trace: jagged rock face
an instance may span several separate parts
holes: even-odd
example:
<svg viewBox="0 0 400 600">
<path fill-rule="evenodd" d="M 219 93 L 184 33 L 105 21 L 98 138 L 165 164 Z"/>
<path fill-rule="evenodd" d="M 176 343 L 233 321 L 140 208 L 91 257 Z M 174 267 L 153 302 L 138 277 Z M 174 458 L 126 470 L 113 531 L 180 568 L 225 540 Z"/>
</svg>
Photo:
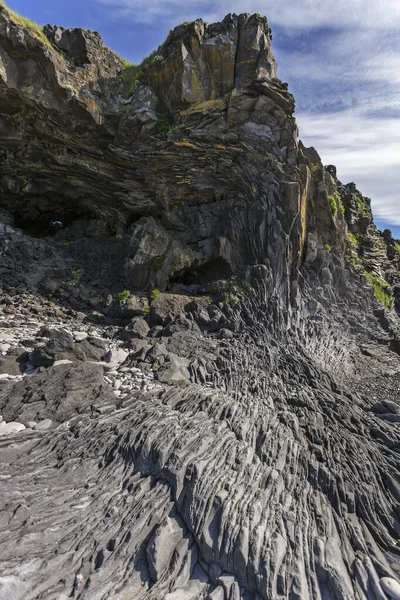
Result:
<svg viewBox="0 0 400 600">
<path fill-rule="evenodd" d="M 277 76 L 267 21 L 257 15 L 229 15 L 220 23 L 207 25 L 200 20 L 177 27 L 144 67 L 142 76 L 131 89 L 124 82 L 120 59 L 104 47 L 97 33 L 46 26 L 47 42 L 19 24 L 9 11 L 0 5 L 0 121 L 3 133 L 0 143 L 0 286 L 5 293 L 0 305 L 0 349 L 5 356 L 0 365 L 0 542 L 0 598 L 20 600 L 125 600 L 129 598 L 160 600 L 385 600 L 387 590 L 397 592 L 400 483 L 398 453 L 400 410 L 398 400 L 400 331 L 397 317 L 375 301 L 364 271 L 396 280 L 398 248 L 390 235 L 376 231 L 368 202 L 352 184 L 341 185 L 332 166 L 324 168 L 316 151 L 298 142 L 293 99 Z M 159 133 L 155 124 L 168 116 L 174 122 L 170 133 Z"/>
<path fill-rule="evenodd" d="M 219 99 L 235 90 L 247 89 L 256 81 L 261 83 L 276 78 L 276 63 L 270 48 L 270 31 L 266 19 L 256 15 L 228 15 L 222 22 L 208 26 L 201 20 L 176 28 L 161 47 L 159 57 L 149 69 L 148 79 L 154 82 L 154 89 L 167 107 L 174 113 L 178 109 L 184 109 L 190 105 Z"/>
<path fill-rule="evenodd" d="M 54 109 L 59 112 L 73 114 L 84 120 L 84 107 L 98 123 L 101 119 L 100 104 L 96 97 L 100 90 L 100 83 L 102 79 L 114 78 L 121 69 L 121 60 L 105 46 L 97 33 L 80 30 L 67 30 L 47 26 L 44 31 L 55 46 L 47 44 L 31 30 L 23 27 L 19 22 L 15 20 L 6 7 L 0 5 L 0 78 L 3 105 L 10 106 L 10 100 L 4 97 L 8 93 L 13 97 L 18 96 L 19 101 L 36 104 L 50 110 Z M 12 111 L 8 110 L 6 114 L 16 115 L 18 111 L 18 104 Z"/>
<path fill-rule="evenodd" d="M 88 66 L 95 63 L 99 68 L 98 76 L 103 77 L 113 77 L 109 74 L 120 70 L 121 66 L 121 62 L 115 54 L 104 46 L 101 36 L 96 32 L 79 29 L 66 29 L 56 26 L 46 25 L 43 30 L 46 36 L 55 47 L 65 53 L 67 59 L 71 60 L 75 66 L 80 67 Z"/>
<path fill-rule="evenodd" d="M 126 255 L 114 272 L 114 285 L 164 288 L 188 271 L 220 264 L 221 277 L 246 265 L 269 259 L 275 272 L 276 256 L 285 256 L 281 230 L 288 236 L 289 262 L 279 260 L 279 278 L 298 266 L 306 237 L 306 205 L 310 192 L 310 178 L 305 165 L 298 165 L 300 156 L 290 97 L 275 76 L 275 63 L 270 48 L 270 34 L 266 20 L 255 15 L 228 16 L 222 23 L 207 26 L 201 21 L 177 28 L 160 48 L 160 60 L 150 64 L 145 74 L 152 87 L 139 86 L 120 115 L 114 111 L 121 100 L 116 72 L 121 68 L 121 61 L 104 48 L 98 34 L 47 26 L 44 30 L 55 48 L 50 48 L 28 34 L 14 43 L 19 31 L 2 8 L 4 63 L 7 67 L 2 86 L 2 121 L 5 134 L 2 149 L 3 176 L 0 185 L 2 207 L 15 216 L 15 223 L 29 232 L 32 223 L 41 223 L 45 232 L 50 221 L 61 220 L 66 227 L 57 237 L 64 242 L 75 239 L 79 221 L 84 237 L 93 237 L 89 231 L 98 230 L 97 237 L 125 236 Z M 153 113 L 153 97 L 160 107 L 169 100 L 178 129 L 175 136 L 166 137 L 155 134 L 132 142 Z M 183 89 L 194 90 L 197 79 L 199 93 L 187 98 Z M 152 218 L 134 225 L 129 224 L 148 213 Z M 44 64 L 48 65 L 39 79 L 34 72 Z M 23 75 L 19 81 L 10 77 L 13 70 Z M 73 259 L 67 248 L 59 248 L 62 255 Z M 87 262 L 85 271 L 95 273 L 97 269 Z M 115 145 L 122 140 L 130 144 L 124 149 Z M 30 81 L 36 79 L 33 90 Z"/>
</svg>

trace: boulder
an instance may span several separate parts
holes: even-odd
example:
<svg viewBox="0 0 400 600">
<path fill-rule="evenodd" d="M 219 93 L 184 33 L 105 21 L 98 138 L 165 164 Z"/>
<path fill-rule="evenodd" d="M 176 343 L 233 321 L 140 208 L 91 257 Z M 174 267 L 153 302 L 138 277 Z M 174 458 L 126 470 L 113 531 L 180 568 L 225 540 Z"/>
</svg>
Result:
<svg viewBox="0 0 400 600">
<path fill-rule="evenodd" d="M 84 333 L 78 336 L 80 340 L 75 343 L 73 336 L 63 329 L 58 330 L 54 329 L 43 328 L 39 331 L 39 335 L 48 339 L 43 346 L 36 349 L 31 353 L 30 363 L 35 367 L 43 366 L 48 367 L 61 360 L 84 361 L 89 360 L 96 361 L 100 361 L 106 353 L 106 345 L 104 341 Z"/>
<path fill-rule="evenodd" d="M 146 337 L 150 329 L 148 323 L 141 317 L 135 317 L 128 326 L 123 329 L 120 334 L 121 339 L 128 341 L 134 338 L 142 339 Z"/>
<path fill-rule="evenodd" d="M 156 377 L 161 383 L 174 384 L 187 384 L 190 380 L 189 366 L 190 362 L 188 359 L 182 358 L 173 353 L 169 353 L 166 357 L 164 365 L 156 375 Z"/>
<path fill-rule="evenodd" d="M 148 312 L 149 303 L 147 297 L 143 297 L 135 295 L 131 295 L 121 307 L 121 316 L 125 318 L 126 317 L 131 317 L 142 316 Z"/>
<path fill-rule="evenodd" d="M 73 363 L 49 368 L 45 371 L 26 378 L 5 389 L 0 389 L 0 411 L 6 421 L 11 421 L 17 418 L 24 422 L 34 421 L 39 422 L 50 418 L 54 423 L 60 423 L 78 414 L 90 412 L 92 403 L 99 404 L 113 400 L 113 393 L 103 381 L 103 368 L 99 365 L 88 363 Z"/>
<path fill-rule="evenodd" d="M 151 304 L 151 320 L 154 325 L 166 325 L 172 321 L 176 317 L 185 312 L 191 304 L 192 298 L 186 296 L 175 294 L 162 293 L 153 300 Z"/>
<path fill-rule="evenodd" d="M 34 426 L 33 429 L 39 431 L 44 431 L 49 430 L 52 424 L 52 420 L 50 419 L 43 419 L 45 420 L 41 421 Z"/>
<path fill-rule="evenodd" d="M 114 369 L 120 365 L 125 361 L 128 356 L 128 352 L 126 350 L 119 348 L 113 348 L 106 353 L 103 359 L 108 369 L 110 370 Z"/>
<path fill-rule="evenodd" d="M 15 358 L 7 356 L 3 356 L 5 357 L 0 357 L 0 374 L 6 374 L 15 376 L 20 375 L 24 370 L 24 365 L 20 364 Z"/>
</svg>

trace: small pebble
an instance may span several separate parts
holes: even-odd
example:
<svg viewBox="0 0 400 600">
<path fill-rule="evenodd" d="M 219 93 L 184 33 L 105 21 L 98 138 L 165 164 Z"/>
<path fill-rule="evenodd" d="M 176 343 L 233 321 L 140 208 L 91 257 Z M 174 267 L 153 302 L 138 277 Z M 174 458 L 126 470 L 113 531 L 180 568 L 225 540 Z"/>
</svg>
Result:
<svg viewBox="0 0 400 600">
<path fill-rule="evenodd" d="M 84 340 L 88 337 L 88 334 L 85 332 L 80 332 L 77 331 L 73 332 L 73 335 L 75 342 L 80 342 Z"/>
<path fill-rule="evenodd" d="M 400 583 L 394 579 L 389 577 L 385 577 L 380 579 L 380 583 L 382 588 L 387 595 L 393 600 L 400 600 Z"/>
<path fill-rule="evenodd" d="M 58 360 L 53 363 L 53 366 L 58 366 L 60 365 L 73 363 L 74 362 L 68 359 L 60 359 L 62 360 Z"/>
<path fill-rule="evenodd" d="M 27 428 L 22 424 L 17 422 L 13 422 L 5 423 L 3 420 L 0 424 L 0 435 L 7 435 L 13 433 L 14 433 L 25 430 Z"/>
<path fill-rule="evenodd" d="M 40 422 L 35 425 L 34 430 L 40 431 L 44 431 L 49 429 L 50 428 L 52 424 L 52 420 L 48 419 L 46 419 Z"/>
</svg>

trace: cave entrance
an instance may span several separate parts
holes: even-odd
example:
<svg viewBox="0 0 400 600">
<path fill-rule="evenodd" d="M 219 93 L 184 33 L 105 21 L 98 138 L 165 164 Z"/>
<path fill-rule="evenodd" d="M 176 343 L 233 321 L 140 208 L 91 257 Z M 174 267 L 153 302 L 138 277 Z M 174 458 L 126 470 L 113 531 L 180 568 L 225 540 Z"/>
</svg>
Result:
<svg viewBox="0 0 400 600">
<path fill-rule="evenodd" d="M 59 231 L 78 220 L 84 218 L 90 218 L 90 214 L 77 213 L 71 211 L 66 214 L 58 214 L 56 209 L 53 214 L 45 213 L 42 214 L 35 219 L 26 218 L 18 212 L 13 215 L 14 221 L 14 227 L 22 230 L 25 235 L 39 238 L 53 236 Z"/>
<path fill-rule="evenodd" d="M 200 266 L 199 266 L 186 269 L 178 273 L 170 280 L 171 284 L 176 283 L 180 283 L 186 285 L 200 285 L 214 281 L 229 278 L 232 274 L 232 269 L 229 263 L 224 259 L 219 257 Z"/>
</svg>

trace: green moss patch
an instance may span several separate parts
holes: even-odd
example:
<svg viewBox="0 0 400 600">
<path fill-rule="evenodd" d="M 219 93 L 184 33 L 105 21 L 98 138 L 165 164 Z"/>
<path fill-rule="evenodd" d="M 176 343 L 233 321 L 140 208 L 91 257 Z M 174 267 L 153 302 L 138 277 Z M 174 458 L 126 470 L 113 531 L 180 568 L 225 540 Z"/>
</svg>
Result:
<svg viewBox="0 0 400 600">
<path fill-rule="evenodd" d="M 330 203 L 331 213 L 335 219 L 338 213 L 338 207 L 336 197 L 333 195 L 329 195 L 328 197 L 329 205 Z"/>
<path fill-rule="evenodd" d="M 338 214 L 340 208 L 341 217 L 344 218 L 345 212 L 345 208 L 341 197 L 339 193 L 335 191 L 335 194 L 331 195 L 328 196 L 328 199 L 333 217 L 336 218 Z"/>
<path fill-rule="evenodd" d="M 154 301 L 161 293 L 159 289 L 157 288 L 155 288 L 151 291 L 150 296 L 150 301 Z"/>
<path fill-rule="evenodd" d="M 386 281 L 379 277 L 373 275 L 372 273 L 365 271 L 364 274 L 367 280 L 372 286 L 374 290 L 374 295 L 377 300 L 384 305 L 387 309 L 391 310 L 394 305 L 394 298 L 385 291 L 391 287 Z"/>
<path fill-rule="evenodd" d="M 122 304 L 127 301 L 130 297 L 131 296 L 131 292 L 128 290 L 124 290 L 117 294 L 117 301 L 121 304 Z"/>
<path fill-rule="evenodd" d="M 361 237 L 363 237 L 358 234 L 353 234 L 352 232 L 348 232 L 347 235 L 349 241 L 358 248 L 359 246 L 360 241 L 359 238 Z"/>
</svg>

